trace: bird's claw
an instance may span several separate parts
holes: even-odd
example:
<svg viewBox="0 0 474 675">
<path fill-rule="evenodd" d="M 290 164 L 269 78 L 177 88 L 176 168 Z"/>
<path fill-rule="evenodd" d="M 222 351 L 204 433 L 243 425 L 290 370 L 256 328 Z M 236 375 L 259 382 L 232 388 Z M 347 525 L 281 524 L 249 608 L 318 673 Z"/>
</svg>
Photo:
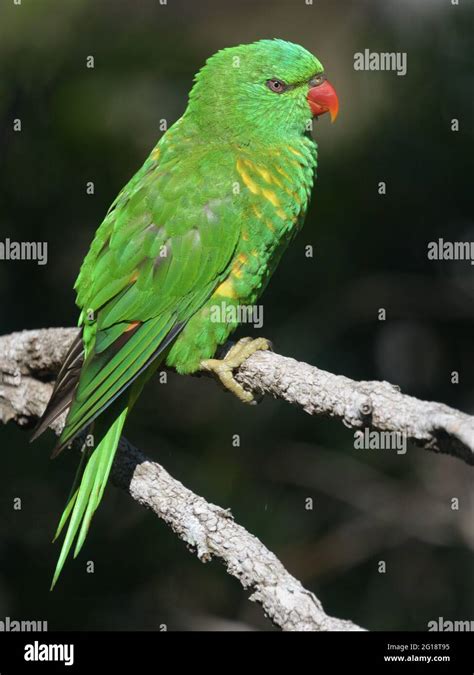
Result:
<svg viewBox="0 0 474 675">
<path fill-rule="evenodd" d="M 233 375 L 233 371 L 240 367 L 251 355 L 260 350 L 271 350 L 272 348 L 270 341 L 262 337 L 255 339 L 248 337 L 240 340 L 230 348 L 222 359 L 207 359 L 201 362 L 200 366 L 202 370 L 213 373 L 220 381 L 225 388 L 233 393 L 240 400 L 245 403 L 254 405 L 258 402 L 252 393 L 244 389 L 242 385 L 236 381 Z"/>
</svg>

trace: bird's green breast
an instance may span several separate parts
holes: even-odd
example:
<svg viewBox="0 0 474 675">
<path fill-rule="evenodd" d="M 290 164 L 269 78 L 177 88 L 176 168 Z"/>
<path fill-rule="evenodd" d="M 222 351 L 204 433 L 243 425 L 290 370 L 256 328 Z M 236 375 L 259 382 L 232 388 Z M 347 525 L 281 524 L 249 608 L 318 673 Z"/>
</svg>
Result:
<svg viewBox="0 0 474 675">
<path fill-rule="evenodd" d="M 302 137 L 277 147 L 268 147 L 256 153 L 254 149 L 236 148 L 226 154 L 225 162 L 227 170 L 232 166 L 233 178 L 221 200 L 228 203 L 234 217 L 240 218 L 240 234 L 232 261 L 209 300 L 189 321 L 171 349 L 167 358 L 167 365 L 174 367 L 180 372 L 187 373 L 197 370 L 201 360 L 212 357 L 218 346 L 224 343 L 230 334 L 238 326 L 239 307 L 253 305 L 258 300 L 289 242 L 301 226 L 306 212 L 315 173 L 317 154 L 316 145 L 310 138 Z M 206 205 L 212 218 L 214 207 L 220 200 Z M 216 218 L 220 216 L 216 207 Z"/>
</svg>

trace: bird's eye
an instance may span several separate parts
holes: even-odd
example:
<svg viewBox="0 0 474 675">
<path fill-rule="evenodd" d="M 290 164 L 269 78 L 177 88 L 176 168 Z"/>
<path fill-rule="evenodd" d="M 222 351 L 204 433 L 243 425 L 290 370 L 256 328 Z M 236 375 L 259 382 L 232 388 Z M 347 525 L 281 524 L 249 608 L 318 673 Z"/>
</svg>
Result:
<svg viewBox="0 0 474 675">
<path fill-rule="evenodd" d="M 315 87 L 321 85 L 326 79 L 325 73 L 321 73 L 316 75 L 312 78 L 311 79 L 309 83 L 311 87 Z"/>
<path fill-rule="evenodd" d="M 274 92 L 277 93 L 281 93 L 285 91 L 287 87 L 286 86 L 283 82 L 277 79 L 269 79 L 266 83 L 269 89 Z"/>
</svg>

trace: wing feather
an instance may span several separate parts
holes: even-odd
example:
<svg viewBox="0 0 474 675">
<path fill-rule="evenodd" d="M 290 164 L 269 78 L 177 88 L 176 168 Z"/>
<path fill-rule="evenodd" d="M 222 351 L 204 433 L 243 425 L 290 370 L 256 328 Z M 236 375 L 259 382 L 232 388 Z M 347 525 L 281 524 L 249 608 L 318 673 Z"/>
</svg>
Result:
<svg viewBox="0 0 474 675">
<path fill-rule="evenodd" d="M 239 238 L 242 206 L 231 194 L 232 181 L 224 180 L 225 171 L 216 174 L 216 180 L 209 180 L 209 165 L 201 162 L 203 154 L 211 164 L 213 159 L 198 151 L 183 156 L 179 144 L 173 144 L 173 133 L 168 133 L 159 144 L 160 160 L 153 160 L 154 152 L 116 199 L 96 234 L 75 285 L 81 316 L 83 351 L 78 341 L 64 366 L 71 369 L 70 379 L 61 376 L 36 435 L 46 428 L 53 416 L 70 406 L 67 422 L 56 449 L 56 453 L 92 422 L 113 401 L 169 346 L 192 315 L 202 306 L 229 271 Z M 227 157 L 224 153 L 215 159 L 217 165 Z M 86 358 L 79 360 L 79 350 Z"/>
</svg>

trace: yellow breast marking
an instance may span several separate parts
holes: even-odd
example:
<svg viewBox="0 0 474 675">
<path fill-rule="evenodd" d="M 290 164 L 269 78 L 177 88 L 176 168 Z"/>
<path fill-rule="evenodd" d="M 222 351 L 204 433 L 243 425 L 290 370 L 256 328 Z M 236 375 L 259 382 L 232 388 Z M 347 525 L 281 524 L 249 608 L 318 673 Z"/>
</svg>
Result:
<svg viewBox="0 0 474 675">
<path fill-rule="evenodd" d="M 259 194 L 260 190 L 258 186 L 252 179 L 245 169 L 242 167 L 243 163 L 241 159 L 237 160 L 236 168 L 244 183 L 249 189 L 253 194 Z"/>
<path fill-rule="evenodd" d="M 234 299 L 236 298 L 235 290 L 233 286 L 232 280 L 229 276 L 227 279 L 218 286 L 213 295 L 218 295 L 229 298 Z"/>
<path fill-rule="evenodd" d="M 260 209 L 254 204 L 252 204 L 252 209 L 257 218 L 261 219 L 262 217 L 262 213 Z"/>
<path fill-rule="evenodd" d="M 300 152 L 291 146 L 287 146 L 288 149 L 291 153 L 304 159 L 304 155 Z"/>
<path fill-rule="evenodd" d="M 289 175 L 280 167 L 277 167 L 277 169 L 278 173 L 288 180 L 291 181 L 291 179 Z"/>
<path fill-rule="evenodd" d="M 271 202 L 273 206 L 278 207 L 280 206 L 280 202 L 275 192 L 271 190 L 266 189 L 262 189 L 262 194 L 267 200 Z"/>
</svg>

